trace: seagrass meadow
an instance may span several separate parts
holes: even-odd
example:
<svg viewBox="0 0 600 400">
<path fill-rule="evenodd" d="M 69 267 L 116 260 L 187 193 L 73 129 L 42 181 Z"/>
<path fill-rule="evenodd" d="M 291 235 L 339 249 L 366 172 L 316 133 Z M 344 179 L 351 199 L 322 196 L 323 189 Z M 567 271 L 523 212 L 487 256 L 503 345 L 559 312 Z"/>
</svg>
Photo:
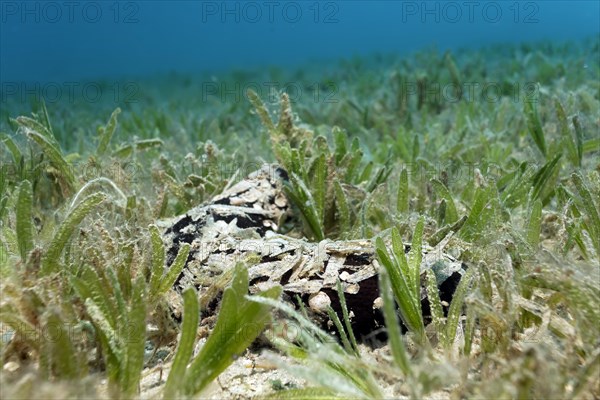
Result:
<svg viewBox="0 0 600 400">
<path fill-rule="evenodd" d="M 94 101 L 78 96 L 50 102 L 33 93 L 17 98 L 4 98 L 0 118 L 0 398 L 284 398 L 288 399 L 471 398 L 595 399 L 600 397 L 600 42 L 595 37 L 580 41 L 511 44 L 442 53 L 430 48 L 403 57 L 386 55 L 348 59 L 325 67 L 309 64 L 296 71 L 277 69 L 238 71 L 212 76 L 175 74 L 123 81 L 120 93 Z M 260 257 L 249 255 L 203 284 L 222 290 L 215 313 L 208 315 L 202 292 L 189 288 L 180 294 L 171 290 L 189 255 L 190 245 L 169 256 L 159 224 L 210 200 L 265 163 L 277 163 L 287 170 L 285 189 L 294 216 L 278 227 L 286 236 L 310 243 L 363 240 L 372 244 L 380 269 L 377 282 L 383 323 L 374 334 L 353 332 L 351 321 L 358 314 L 342 300 L 340 313 L 329 308 L 330 330 L 315 323 L 303 309 L 280 300 L 281 287 L 249 295 L 248 271 Z M 444 251 L 468 266 L 450 302 L 438 298 L 434 274 L 419 274 L 421 247 L 436 245 L 452 233 Z M 420 286 L 429 288 L 429 318 L 422 317 Z M 172 307 L 176 296 L 182 308 L 177 316 Z M 296 335 L 283 334 L 290 325 L 296 327 Z M 98 82 L 105 93 L 115 87 Z M 405 257 L 403 242 L 412 245 Z"/>
</svg>

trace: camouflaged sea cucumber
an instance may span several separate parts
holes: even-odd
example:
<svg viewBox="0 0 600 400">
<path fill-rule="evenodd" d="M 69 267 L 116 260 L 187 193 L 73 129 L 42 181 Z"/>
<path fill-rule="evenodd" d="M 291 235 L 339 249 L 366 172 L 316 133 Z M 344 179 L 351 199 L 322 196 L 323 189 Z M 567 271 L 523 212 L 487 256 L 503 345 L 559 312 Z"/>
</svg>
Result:
<svg viewBox="0 0 600 400">
<path fill-rule="evenodd" d="M 227 271 L 231 271 L 237 262 L 252 259 L 249 265 L 250 292 L 255 293 L 275 285 L 283 286 L 284 300 L 294 302 L 299 298 L 307 305 L 313 319 L 326 326 L 328 322 L 326 310 L 329 305 L 340 312 L 336 285 L 337 279 L 341 281 L 355 332 L 367 335 L 383 323 L 379 309 L 378 276 L 379 267 L 371 240 L 332 241 L 327 239 L 317 243 L 279 234 L 278 230 L 284 220 L 291 215 L 292 209 L 282 187 L 287 177 L 286 171 L 276 164 L 265 164 L 261 168 L 208 202 L 190 210 L 185 214 L 160 224 L 164 230 L 164 240 L 167 246 L 167 267 L 172 263 L 182 243 L 189 243 L 191 247 L 185 268 L 175 283 L 171 297 L 176 316 L 181 312 L 177 293 L 189 286 L 198 288 L 205 317 L 216 311 L 220 292 L 227 283 Z M 442 251 L 449 237 L 434 248 L 423 246 L 422 273 L 432 267 L 436 274 L 441 301 L 449 302 L 456 287 L 466 268 L 464 264 Z M 429 308 L 426 292 L 423 287 L 421 294 L 424 315 Z M 411 246 L 405 245 L 405 251 L 409 250 Z"/>
</svg>

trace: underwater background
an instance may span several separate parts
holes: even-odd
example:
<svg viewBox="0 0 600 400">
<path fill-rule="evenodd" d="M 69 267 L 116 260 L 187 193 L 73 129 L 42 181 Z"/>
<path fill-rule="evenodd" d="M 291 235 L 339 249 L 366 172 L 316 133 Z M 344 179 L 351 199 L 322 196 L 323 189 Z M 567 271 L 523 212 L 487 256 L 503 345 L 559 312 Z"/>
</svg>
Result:
<svg viewBox="0 0 600 400">
<path fill-rule="evenodd" d="M 0 398 L 166 398 L 200 395 L 215 398 L 425 398 L 448 399 L 467 398 L 600 399 L 600 1 L 10 1 L 0 0 Z M 313 326 L 303 311 L 269 312 L 286 304 L 268 301 L 277 288 L 260 301 L 242 294 L 274 278 L 266 273 L 250 280 L 246 271 L 280 257 L 261 251 L 230 265 L 219 254 L 237 254 L 225 241 L 269 239 L 262 228 L 280 239 L 319 249 L 361 242 L 370 250 L 352 250 L 343 261 L 294 262 L 294 279 L 309 273 L 329 277 L 329 266 L 362 266 L 368 254 L 379 278 L 347 286 L 360 302 L 328 309 L 328 327 Z M 288 218 L 247 232 L 244 219 L 225 214 L 223 240 L 196 265 L 194 257 L 203 257 L 203 221 L 189 217 L 200 204 L 247 209 L 258 185 L 253 182 L 245 195 L 225 201 L 222 196 L 265 163 L 278 163 L 278 195 L 263 196 L 280 208 L 281 193 L 290 205 Z M 437 253 L 466 269 L 449 298 L 437 264 L 423 267 Z M 173 287 L 182 275 L 195 277 L 202 299 L 186 289 L 183 303 Z M 165 234 L 184 231 L 181 247 L 165 246 Z M 286 335 L 292 319 L 301 322 L 299 336 Z M 360 300 L 366 288 L 382 295 L 372 302 Z M 272 333 L 253 342 L 272 316 Z M 385 325 L 370 319 L 381 308 Z M 387 346 L 376 337 L 383 328 L 388 334 Z M 212 307 L 223 288 L 221 312 Z M 277 350 L 264 360 L 256 357 L 266 349 Z M 189 264 L 209 267 L 195 275 Z M 295 284 L 286 272 L 278 283 Z M 335 328 L 342 343 L 330 340 Z"/>
<path fill-rule="evenodd" d="M 10 92 L 7 82 L 42 82 L 128 76 L 133 77 L 169 72 L 192 73 L 275 66 L 295 67 L 312 60 L 319 60 L 323 66 L 342 57 L 371 56 L 376 53 L 408 54 L 422 48 L 435 46 L 441 51 L 463 48 L 475 49 L 489 44 L 534 42 L 542 40 L 557 41 L 582 38 L 600 33 L 600 1 L 583 1 L 251 1 L 90 1 L 72 2 L 50 1 L 1 1 L 0 45 L 1 57 L 0 74 L 4 92 Z"/>
<path fill-rule="evenodd" d="M 117 138 L 170 138 L 194 145 L 210 140 L 231 150 L 245 141 L 241 126 L 259 136 L 260 123 L 252 114 L 246 91 L 250 89 L 273 106 L 281 93 L 288 93 L 301 119 L 308 123 L 341 124 L 348 106 L 358 114 L 367 112 L 356 105 L 364 102 L 374 104 L 376 96 L 404 96 L 420 110 L 423 103 L 432 103 L 435 114 L 461 100 L 494 104 L 506 95 L 519 104 L 558 80 L 567 83 L 566 89 L 575 88 L 587 79 L 594 84 L 599 81 L 600 2 L 592 1 L 168 1 L 1 1 L 0 13 L 0 133 L 15 130 L 10 118 L 38 110 L 44 103 L 50 112 L 61 115 L 62 128 L 56 130 L 57 139 L 66 150 L 83 151 L 94 139 L 96 127 L 117 107 L 124 111 Z M 255 155 L 270 158 L 262 140 Z M 205 127 L 219 125 L 219 134 Z"/>
</svg>

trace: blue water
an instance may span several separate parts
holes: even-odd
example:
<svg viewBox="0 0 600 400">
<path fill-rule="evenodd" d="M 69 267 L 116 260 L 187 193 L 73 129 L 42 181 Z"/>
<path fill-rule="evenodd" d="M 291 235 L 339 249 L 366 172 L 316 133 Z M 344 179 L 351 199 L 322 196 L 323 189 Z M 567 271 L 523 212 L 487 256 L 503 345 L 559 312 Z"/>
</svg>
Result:
<svg viewBox="0 0 600 400">
<path fill-rule="evenodd" d="M 373 54 L 378 52 L 406 54 L 424 47 L 436 46 L 440 50 L 468 47 L 475 48 L 491 43 L 532 42 L 543 40 L 562 41 L 600 35 L 600 1 L 472 1 L 441 2 L 401 1 L 205 1 L 199 2 L 179 1 L 0 1 L 0 82 L 31 81 L 38 82 L 78 80 L 105 77 L 141 76 L 174 71 L 188 73 L 273 66 L 295 66 L 315 59 L 325 63 L 339 58 Z"/>
</svg>

